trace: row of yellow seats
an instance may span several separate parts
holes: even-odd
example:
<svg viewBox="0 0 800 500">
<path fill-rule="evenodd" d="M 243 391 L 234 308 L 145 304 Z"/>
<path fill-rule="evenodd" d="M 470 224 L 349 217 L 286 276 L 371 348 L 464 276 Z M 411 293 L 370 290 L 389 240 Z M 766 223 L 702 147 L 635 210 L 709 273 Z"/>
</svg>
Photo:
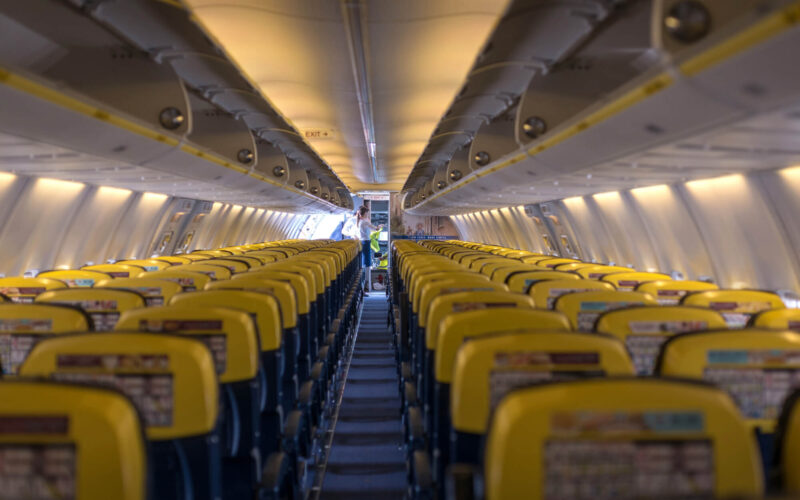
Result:
<svg viewBox="0 0 800 500">
<path fill-rule="evenodd" d="M 49 276 L 33 278 L 7 278 L 0 282 L 7 295 L 23 302 L 34 296 L 36 304 L 0 304 L 0 358 L 4 373 L 51 378 L 61 382 L 90 382 L 112 387 L 131 398 L 126 402 L 114 392 L 11 377 L 0 383 L 2 416 L 10 425 L 3 448 L 18 465 L 12 498 L 38 498 L 39 492 L 55 488 L 57 498 L 239 498 L 250 495 L 266 470 L 293 483 L 297 465 L 280 458 L 268 463 L 268 457 L 281 457 L 284 420 L 279 407 L 287 384 L 277 382 L 283 372 L 293 372 L 277 354 L 296 333 L 286 334 L 312 296 L 307 287 L 322 295 L 355 260 L 358 250 L 352 243 L 280 242 L 190 254 L 210 269 L 197 269 L 200 264 L 175 262 L 137 277 L 118 277 L 92 283 L 96 288 L 86 288 L 84 271 L 57 271 Z M 89 315 L 108 315 L 94 325 L 120 333 L 62 335 L 91 330 L 93 322 Z M 150 459 L 155 479 L 151 496 L 145 497 L 145 466 Z M 142 457 L 144 447 L 136 444 L 143 427 L 150 442 L 150 457 Z M 256 265 L 227 280 L 234 265 Z M 253 460 L 255 449 L 271 469 L 258 470 L 261 459 Z M 144 308 L 155 299 L 170 306 Z M 105 269 L 114 272 L 132 271 L 132 267 Z M 137 422 L 136 411 L 143 416 L 144 424 Z"/>
<path fill-rule="evenodd" d="M 541 311 L 493 310 L 446 314 L 438 328 L 439 341 L 436 356 L 437 405 L 446 406 L 453 402 L 455 435 L 438 437 L 453 440 L 453 453 L 460 459 L 479 448 L 474 432 L 459 430 L 458 418 L 471 422 L 463 427 L 483 430 L 487 424 L 489 408 L 496 406 L 504 393 L 517 385 L 526 386 L 539 381 L 599 374 L 632 374 L 633 370 L 622 343 L 611 338 L 573 333 L 526 335 L 516 338 L 508 332 L 550 328 Z M 772 430 L 782 397 L 768 404 L 752 403 L 752 394 L 737 394 L 735 384 L 737 375 L 724 365 L 732 356 L 747 359 L 747 346 L 774 353 L 794 349 L 797 341 L 794 333 L 775 331 L 748 331 L 744 332 L 723 332 L 700 341 L 701 348 L 689 349 L 698 359 L 714 359 L 719 366 L 709 367 L 700 362 L 693 364 L 683 362 L 687 342 L 698 342 L 698 336 L 683 336 L 670 343 L 660 369 L 660 373 L 709 379 L 712 372 L 715 382 L 732 392 L 737 400 L 751 403 L 741 411 L 763 430 Z M 610 312 L 601 318 L 598 329 L 621 335 L 631 334 L 631 325 L 636 325 L 647 334 L 672 333 L 669 322 L 685 322 L 688 330 L 726 327 L 723 316 L 713 310 L 690 307 L 641 307 Z M 655 301 L 631 301 L 635 294 L 609 291 L 574 293 L 564 296 L 564 312 L 572 312 L 572 326 L 578 326 L 576 322 L 581 305 L 588 302 L 591 306 L 582 310 L 594 314 L 610 309 L 602 302 L 614 297 L 625 306 Z M 784 327 L 796 317 L 793 311 L 780 309 L 763 313 L 755 319 L 763 325 Z M 449 382 L 456 351 L 459 356 L 479 356 L 482 362 L 457 362 L 463 371 L 453 374 L 453 380 L 468 376 L 468 381 L 452 382 L 455 389 L 450 402 L 442 389 Z M 497 355 L 491 345 L 492 340 L 508 349 L 512 346 L 523 350 L 505 356 L 500 370 L 493 371 L 490 378 L 486 371 L 493 357 L 498 368 Z M 486 304 L 479 293 L 459 292 L 448 298 L 443 310 L 456 311 L 451 305 L 468 300 Z M 459 350 L 464 341 L 486 333 L 506 332 L 508 336 L 467 344 Z M 770 369 L 782 371 L 793 366 L 791 356 L 783 355 Z M 747 370 L 765 356 L 753 356 L 749 363 L 740 359 L 736 368 Z M 652 341 L 662 342 L 661 338 L 644 335 L 645 350 L 659 350 Z M 765 309 L 782 307 L 778 297 L 755 296 L 773 301 Z M 558 352 L 524 351 L 534 346 Z M 750 293 L 765 293 L 734 291 L 726 299 Z M 792 388 L 784 384 L 780 388 L 784 397 Z M 721 352 L 724 346 L 733 346 L 733 354 Z M 494 391 L 483 390 L 491 378 Z M 428 321 L 429 328 L 436 328 L 436 318 Z M 444 450 L 437 450 L 436 457 L 441 459 Z M 718 294 L 706 300 L 721 300 Z M 458 435 L 467 436 L 459 445 Z M 420 249 L 408 249 L 420 256 Z M 497 299 L 506 300 L 494 292 Z M 433 302 L 446 298 L 439 296 Z"/>
</svg>

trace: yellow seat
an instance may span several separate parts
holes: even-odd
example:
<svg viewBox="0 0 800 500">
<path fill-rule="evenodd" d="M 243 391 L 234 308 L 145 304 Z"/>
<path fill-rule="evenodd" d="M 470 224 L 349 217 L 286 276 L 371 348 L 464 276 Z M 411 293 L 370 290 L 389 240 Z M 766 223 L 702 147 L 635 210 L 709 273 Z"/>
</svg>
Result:
<svg viewBox="0 0 800 500">
<path fill-rule="evenodd" d="M 145 298 L 138 293 L 130 290 L 94 288 L 73 288 L 48 291 L 37 296 L 35 303 L 50 303 L 71 305 L 80 308 L 91 317 L 94 331 L 109 331 L 113 329 L 121 314 L 128 310 L 145 307 Z"/>
<path fill-rule="evenodd" d="M 460 264 L 472 270 L 477 272 L 478 270 L 472 267 L 472 264 L 476 262 L 488 260 L 497 260 L 498 258 L 496 255 L 483 253 L 468 255 L 459 260 Z"/>
<path fill-rule="evenodd" d="M 308 252 L 304 255 L 294 257 L 290 260 L 276 261 L 275 264 L 287 264 L 291 266 L 301 266 L 311 270 L 315 275 L 315 280 L 317 280 L 317 290 L 324 290 L 332 284 L 334 279 L 332 263 L 316 257 L 312 252 Z"/>
<path fill-rule="evenodd" d="M 490 275 L 491 280 L 500 283 L 506 283 L 509 277 L 517 273 L 532 272 L 536 271 L 541 272 L 553 272 L 551 269 L 534 265 L 535 264 L 512 263 L 494 269 Z"/>
<path fill-rule="evenodd" d="M 101 388 L 27 380 L 5 380 L 0 383 L 0 419 L 4 430 L 0 435 L 0 452 L 2 456 L 3 498 L 18 499 L 148 500 L 147 449 L 143 438 L 144 432 L 137 411 L 128 398 L 118 393 Z"/>
<path fill-rule="evenodd" d="M 188 254 L 183 254 L 172 256 L 167 257 L 163 256 L 156 258 L 156 260 L 164 260 L 171 263 L 176 264 L 186 264 L 194 262 L 199 262 L 207 260 L 211 258 L 211 256 L 199 254 L 190 253 Z M 190 262 L 185 262 L 186 259 Z"/>
<path fill-rule="evenodd" d="M 242 254 L 238 255 L 232 256 L 225 259 L 228 260 L 244 263 L 248 265 L 250 269 L 253 269 L 261 266 L 267 263 L 260 259 L 254 256 L 249 256 Z"/>
<path fill-rule="evenodd" d="M 552 259 L 553 257 L 549 255 L 535 254 L 533 255 L 524 256 L 519 258 L 520 261 L 527 264 L 536 264 L 541 261 L 546 260 Z"/>
<path fill-rule="evenodd" d="M 639 284 L 654 281 L 669 281 L 673 280 L 670 276 L 662 273 L 648 272 L 621 272 L 604 275 L 602 280 L 613 284 L 619 291 L 634 291 Z"/>
<path fill-rule="evenodd" d="M 418 294 L 419 298 L 416 303 L 412 302 L 412 312 L 417 315 L 419 325 L 423 327 L 427 324 L 428 310 L 432 301 L 442 295 L 467 291 L 508 291 L 508 288 L 504 285 L 493 282 L 487 279 L 482 275 L 474 273 L 474 275 L 450 278 L 443 280 L 431 282 L 420 288 Z"/>
<path fill-rule="evenodd" d="M 183 291 L 192 291 L 204 289 L 205 285 L 212 280 L 211 276 L 205 273 L 198 271 L 190 271 L 183 269 L 183 266 L 173 266 L 173 267 L 158 271 L 149 272 L 146 277 L 152 279 L 159 279 L 173 282 L 179 285 Z"/>
<path fill-rule="evenodd" d="M 406 266 L 401 270 L 402 280 L 407 286 L 420 276 L 428 273 L 440 271 L 445 271 L 449 270 L 463 272 L 471 272 L 466 268 L 446 259 L 437 259 L 433 260 L 427 259 L 423 261 L 415 260 L 417 261 L 406 261 Z"/>
<path fill-rule="evenodd" d="M 282 341 L 282 328 L 279 302 L 275 297 L 267 294 L 244 290 L 226 289 L 218 289 L 184 293 L 180 293 L 173 296 L 169 304 L 179 306 L 199 308 L 218 307 L 242 310 L 254 316 L 261 351 L 274 351 L 280 349 Z"/>
<path fill-rule="evenodd" d="M 561 271 L 566 272 L 571 271 L 575 271 L 578 269 L 594 266 L 597 265 L 592 263 L 586 262 L 582 262 L 569 262 L 556 265 L 553 269 L 557 271 Z"/>
<path fill-rule="evenodd" d="M 727 395 L 716 388 L 687 382 L 642 378 L 598 378 L 542 385 L 512 392 L 499 405 L 492 418 L 486 450 L 484 472 L 487 500 L 594 498 L 626 499 L 675 497 L 696 498 L 718 498 L 758 496 L 763 492 L 763 479 L 758 451 L 750 430 Z"/>
<path fill-rule="evenodd" d="M 594 266 L 581 267 L 575 270 L 575 272 L 585 279 L 599 279 L 607 274 L 623 272 L 629 272 L 634 271 L 628 267 L 600 265 L 592 265 Z"/>
<path fill-rule="evenodd" d="M 535 266 L 523 264 L 514 259 L 506 259 L 502 260 L 498 260 L 486 261 L 480 268 L 479 272 L 491 278 L 495 271 L 500 269 L 512 267 L 522 269 L 536 269 Z"/>
<path fill-rule="evenodd" d="M 113 280 L 102 281 L 96 284 L 94 288 L 112 288 L 135 291 L 143 296 L 147 306 L 160 306 L 168 303 L 172 296 L 182 291 L 181 285 L 177 283 L 163 279 L 147 277 L 139 278 L 117 278 Z"/>
<path fill-rule="evenodd" d="M 766 328 L 800 330 L 800 309 L 793 309 L 786 308 L 782 309 L 774 309 L 764 311 L 753 316 L 751 321 L 752 326 Z"/>
<path fill-rule="evenodd" d="M 66 283 L 56 279 L 36 277 L 35 278 L 21 277 L 7 277 L 5 278 L 0 278 L 0 293 L 9 298 L 12 302 L 21 303 L 32 303 L 38 295 L 46 291 L 67 288 Z"/>
<path fill-rule="evenodd" d="M 548 280 L 557 280 L 561 281 L 570 280 L 577 280 L 581 277 L 575 273 L 554 271 L 528 271 L 516 272 L 508 276 L 505 281 L 510 290 L 520 293 L 528 293 L 531 286 L 541 281 Z"/>
<path fill-rule="evenodd" d="M 131 260 L 125 260 L 117 262 L 119 264 L 131 265 L 135 265 L 144 268 L 146 272 L 161 270 L 169 267 L 174 264 L 163 260 L 153 259 L 133 259 Z"/>
<path fill-rule="evenodd" d="M 487 316 L 491 316 L 494 321 L 498 321 L 501 315 L 512 308 L 534 309 L 534 304 L 532 298 L 526 295 L 505 291 L 462 291 L 440 295 L 433 299 L 427 309 L 427 315 L 425 325 L 425 345 L 427 349 L 432 350 L 437 349 L 439 333 L 448 323 L 446 319 L 452 315 L 469 311 L 483 311 Z M 492 312 L 496 309 L 503 309 L 502 313 Z M 543 311 L 542 317 L 552 317 Z M 493 327 L 498 328 L 497 323 Z"/>
<path fill-rule="evenodd" d="M 104 280 L 113 279 L 110 275 L 102 272 L 85 270 L 56 270 L 52 271 L 47 271 L 40 273 L 36 277 L 57 279 L 67 284 L 69 288 L 82 287 L 92 287 L 97 283 Z"/>
<path fill-rule="evenodd" d="M 301 316 L 309 314 L 310 309 L 311 297 L 312 296 L 310 286 L 306 278 L 302 274 L 286 271 L 268 269 L 260 269 L 245 273 L 237 274 L 232 277 L 232 281 L 244 279 L 263 279 L 283 282 L 290 284 L 294 293 L 297 306 L 297 314 Z"/>
<path fill-rule="evenodd" d="M 515 250 L 505 254 L 505 256 L 512 259 L 519 260 L 524 257 L 529 257 L 540 256 L 542 255 L 536 253 L 522 250 Z"/>
<path fill-rule="evenodd" d="M 516 305 L 521 303 L 523 307 L 532 307 L 532 300 L 520 294 L 510 294 L 505 286 L 490 281 L 481 275 L 482 280 L 468 277 L 432 282 L 423 287 L 418 310 L 410 321 L 411 327 L 409 334 L 411 351 L 415 354 L 415 374 L 429 373 L 430 376 L 420 381 L 432 387 L 433 382 L 432 357 L 436 342 L 437 331 L 442 317 L 456 310 L 463 311 L 473 308 L 487 308 L 486 304 L 480 305 L 477 301 L 486 296 L 485 302 L 503 303 Z M 425 329 L 431 325 L 435 331 L 429 334 Z M 494 291 L 499 295 L 491 295 Z"/>
<path fill-rule="evenodd" d="M 252 269 L 251 272 L 258 272 L 260 269 L 294 273 L 303 277 L 308 284 L 309 292 L 309 298 L 312 303 L 316 301 L 316 297 L 324 293 L 326 286 L 324 275 L 324 265 L 310 260 L 305 260 L 293 258 L 279 263 L 272 263 L 261 268 Z"/>
<path fill-rule="evenodd" d="M 226 247 L 219 249 L 228 252 L 232 255 L 241 255 L 246 252 L 245 251 L 242 247 L 238 246 L 235 246 L 231 247 Z"/>
<path fill-rule="evenodd" d="M 757 313 L 771 309 L 781 309 L 786 308 L 781 298 L 776 293 L 756 290 L 711 290 L 692 293 L 685 296 L 681 301 L 682 305 L 705 307 L 719 311 L 725 319 L 730 328 L 741 328 L 747 325 L 751 317 Z"/>
<path fill-rule="evenodd" d="M 135 265 L 118 263 L 116 264 L 101 264 L 81 267 L 82 270 L 95 271 L 101 272 L 106 274 L 112 278 L 133 278 L 138 277 L 146 272 L 143 267 Z"/>
<path fill-rule="evenodd" d="M 224 250 L 196 250 L 191 253 L 191 255 L 198 255 L 208 257 L 224 257 L 228 256 L 233 255 L 232 253 Z"/>
<path fill-rule="evenodd" d="M 108 333 L 87 333 L 54 337 L 39 343 L 21 369 L 21 375 L 32 377 L 49 377 L 58 381 L 106 386 L 121 392 L 130 398 L 142 417 L 152 456 L 157 460 L 150 485 L 155 491 L 155 498 L 175 498 L 176 490 L 183 491 L 187 488 L 202 489 L 212 498 L 222 498 L 220 476 L 222 467 L 218 441 L 220 437 L 220 391 L 211 354 L 202 343 L 187 336 L 161 334 L 112 332 Z M 191 445 L 191 456 L 180 454 Z M 182 467 L 177 470 L 167 464 L 182 463 Z"/>
<path fill-rule="evenodd" d="M 256 258 L 260 260 L 264 263 L 277 261 L 285 259 L 285 254 L 278 252 L 272 251 L 258 250 L 256 251 L 247 252 L 245 255 Z"/>
<path fill-rule="evenodd" d="M 456 440 L 463 439 L 474 441 L 469 435 L 484 435 L 487 431 L 491 414 L 503 398 L 513 390 L 551 381 L 560 381 L 591 377 L 622 375 L 633 375 L 633 366 L 622 343 L 613 338 L 599 335 L 575 332 L 538 330 L 526 330 L 523 322 L 515 333 L 476 337 L 471 338 L 456 349 L 452 372 L 437 373 L 437 380 L 450 384 L 450 410 L 452 425 Z M 464 462 L 466 456 L 454 456 L 453 462 Z"/>
<path fill-rule="evenodd" d="M 218 265 L 222 266 L 226 268 L 232 273 L 240 273 L 249 271 L 251 267 L 249 263 L 231 258 L 215 258 L 202 262 L 205 264 L 214 265 Z"/>
<path fill-rule="evenodd" d="M 248 259 L 252 259 L 258 261 L 259 265 L 262 265 L 278 261 L 278 257 L 274 255 L 267 254 L 263 255 L 256 251 L 249 251 L 244 254 L 240 257 L 247 257 Z"/>
<path fill-rule="evenodd" d="M 297 313 L 297 301 L 294 289 L 291 284 L 283 281 L 261 278 L 254 276 L 243 276 L 235 279 L 220 281 L 212 281 L 206 285 L 206 290 L 230 289 L 250 290 L 249 291 L 265 293 L 275 297 L 280 306 L 282 323 L 284 330 L 291 331 L 297 327 L 298 314 Z M 295 331 L 292 335 L 296 335 Z"/>
<path fill-rule="evenodd" d="M 465 250 L 465 251 L 453 253 L 450 257 L 450 259 L 463 266 L 468 267 L 471 261 L 476 258 L 481 258 L 486 257 L 491 255 L 485 252 L 481 251 Z"/>
<path fill-rule="evenodd" d="M 609 283 L 596 280 L 585 279 L 581 279 L 578 274 L 570 273 L 562 273 L 571 276 L 566 279 L 561 278 L 543 279 L 534 279 L 528 287 L 527 293 L 533 297 L 536 307 L 552 309 L 557 299 L 564 294 L 571 293 L 589 291 L 613 291 L 614 287 Z"/>
<path fill-rule="evenodd" d="M 603 313 L 611 310 L 633 306 L 650 305 L 656 305 L 655 300 L 649 295 L 639 292 L 603 291 L 591 291 L 587 292 L 578 292 L 561 295 L 555 302 L 554 309 L 565 314 L 569 319 L 574 330 L 587 332 L 594 330 L 595 321 Z"/>
<path fill-rule="evenodd" d="M 332 257 L 331 261 L 334 265 L 333 275 L 339 276 L 347 264 L 348 260 L 347 252 L 343 249 L 330 246 L 328 247 L 323 247 L 315 250 L 315 255 L 327 255 L 329 259 Z"/>
<path fill-rule="evenodd" d="M 775 434 L 781 439 L 776 445 L 775 454 L 778 459 L 777 471 L 781 490 L 790 495 L 800 494 L 800 457 L 800 404 L 800 392 L 795 391 L 786 402 L 781 416 L 779 420 L 779 427 Z"/>
<path fill-rule="evenodd" d="M 273 246 L 268 246 L 267 249 L 277 252 L 281 254 L 286 257 L 289 257 L 300 253 L 298 249 L 283 245 L 277 245 Z"/>
<path fill-rule="evenodd" d="M 204 260 L 200 258 L 194 259 L 187 256 L 177 255 L 173 256 L 162 256 L 153 258 L 152 260 L 162 261 L 174 265 L 190 264 L 196 260 Z"/>
<path fill-rule="evenodd" d="M 325 266 L 326 274 L 328 281 L 328 286 L 334 282 L 338 277 L 340 273 L 339 268 L 339 261 L 338 256 L 330 252 L 316 251 L 310 251 L 297 256 L 292 257 L 292 262 L 304 262 L 311 261 L 319 263 Z M 277 262 L 282 262 L 289 259 L 282 259 Z"/>
<path fill-rule="evenodd" d="M 539 266 L 545 267 L 553 269 L 557 266 L 564 264 L 575 263 L 583 263 L 577 259 L 567 258 L 551 258 L 538 261 L 535 263 Z"/>
<path fill-rule="evenodd" d="M 1 303 L 0 308 L 0 368 L 5 375 L 16 374 L 20 365 L 24 362 L 30 352 L 37 343 L 48 336 L 70 332 L 89 331 L 91 324 L 91 319 L 85 312 L 75 307 L 53 304 L 27 304 Z"/>
<path fill-rule="evenodd" d="M 713 383 L 729 393 L 737 403 L 744 417 L 751 425 L 769 433 L 773 431 L 785 399 L 795 389 L 800 388 L 800 333 L 790 331 L 770 330 L 753 328 L 749 329 L 691 333 L 674 336 L 663 345 L 656 372 L 661 375 L 699 379 Z"/>
<path fill-rule="evenodd" d="M 211 261 L 203 261 L 200 263 L 195 263 L 177 266 L 174 266 L 170 271 L 190 271 L 205 274 L 213 280 L 228 280 L 232 275 L 232 273 L 226 266 L 208 263 L 206 263 Z"/>
<path fill-rule="evenodd" d="M 219 307 L 210 307 L 198 308 L 187 304 L 145 308 L 126 311 L 120 318 L 115 328 L 116 331 L 134 331 L 164 333 L 172 333 L 189 336 L 204 343 L 212 354 L 215 369 L 221 383 L 227 383 L 255 379 L 258 369 L 258 355 L 260 351 L 254 322 L 250 315 L 244 311 Z"/>
<path fill-rule="evenodd" d="M 479 273 L 484 266 L 490 264 L 505 263 L 514 262 L 512 260 L 500 257 L 494 256 L 482 258 L 472 260 L 469 264 L 469 269 Z"/>
<path fill-rule="evenodd" d="M 421 298 L 421 292 L 427 284 L 448 279 L 462 279 L 482 280 L 489 281 L 489 278 L 484 275 L 469 271 L 462 268 L 446 269 L 435 268 L 418 273 L 412 274 L 410 280 L 407 284 L 408 298 L 413 303 L 418 302 Z"/>
<path fill-rule="evenodd" d="M 664 342 L 675 334 L 697 331 L 723 329 L 727 328 L 724 318 L 718 312 L 708 309 L 685 306 L 645 306 L 609 311 L 601 316 L 597 321 L 596 328 L 597 332 L 611 335 L 621 340 L 626 346 L 633 360 L 638 375 L 652 375 L 656 360 Z"/>
<path fill-rule="evenodd" d="M 682 280 L 673 280 L 671 281 L 653 281 L 640 283 L 635 289 L 637 291 L 650 294 L 662 305 L 675 305 L 679 304 L 682 298 L 689 293 L 700 291 L 717 290 L 718 286 L 712 283 L 700 281 Z"/>
<path fill-rule="evenodd" d="M 482 310 L 470 310 L 452 313 L 443 317 L 438 328 L 436 338 L 432 339 L 433 365 L 432 376 L 437 383 L 451 384 L 453 377 L 456 355 L 465 342 L 488 336 L 536 331 L 569 332 L 569 321 L 562 314 L 552 311 L 538 310 L 521 306 L 501 306 Z"/>
</svg>

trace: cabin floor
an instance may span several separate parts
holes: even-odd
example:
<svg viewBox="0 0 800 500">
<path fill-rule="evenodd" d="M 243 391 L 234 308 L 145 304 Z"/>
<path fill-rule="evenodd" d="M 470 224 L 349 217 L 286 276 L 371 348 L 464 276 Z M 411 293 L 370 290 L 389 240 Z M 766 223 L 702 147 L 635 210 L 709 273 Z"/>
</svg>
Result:
<svg viewBox="0 0 800 500">
<path fill-rule="evenodd" d="M 365 298 L 353 351 L 336 420 L 319 498 L 323 500 L 349 500 L 372 499 L 391 500 L 404 498 L 407 484 L 397 371 L 390 330 L 387 324 L 388 305 L 385 294 L 373 294 Z"/>
</svg>

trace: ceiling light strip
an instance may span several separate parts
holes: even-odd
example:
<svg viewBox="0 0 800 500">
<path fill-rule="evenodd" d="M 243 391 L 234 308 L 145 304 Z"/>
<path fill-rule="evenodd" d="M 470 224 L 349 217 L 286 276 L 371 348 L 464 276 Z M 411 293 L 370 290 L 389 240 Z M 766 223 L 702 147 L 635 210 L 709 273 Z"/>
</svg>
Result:
<svg viewBox="0 0 800 500">
<path fill-rule="evenodd" d="M 373 183 L 378 183 L 376 149 L 371 91 L 368 67 L 368 45 L 366 29 L 366 6 L 363 0 L 342 0 L 341 5 L 344 24 L 350 55 L 352 69 L 356 88 L 356 93 L 364 137 L 372 172 Z"/>
</svg>

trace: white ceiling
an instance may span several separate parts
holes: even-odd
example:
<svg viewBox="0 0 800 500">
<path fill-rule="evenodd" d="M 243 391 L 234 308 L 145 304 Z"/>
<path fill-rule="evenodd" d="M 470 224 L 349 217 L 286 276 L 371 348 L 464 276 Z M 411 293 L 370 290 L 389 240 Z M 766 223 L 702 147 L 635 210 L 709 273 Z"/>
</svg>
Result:
<svg viewBox="0 0 800 500">
<path fill-rule="evenodd" d="M 328 133 L 327 138 L 306 138 L 352 192 L 382 189 L 399 191 L 437 124 L 461 86 L 480 48 L 489 36 L 508 0 L 371 0 L 365 1 L 301 0 L 185 0 L 201 23 L 257 85 L 275 107 L 301 131 L 314 130 Z M 364 50 L 372 116 L 366 118 L 374 124 L 377 163 L 373 173 L 360 110 L 354 70 L 343 9 L 359 9 L 365 35 L 357 41 Z"/>
</svg>

